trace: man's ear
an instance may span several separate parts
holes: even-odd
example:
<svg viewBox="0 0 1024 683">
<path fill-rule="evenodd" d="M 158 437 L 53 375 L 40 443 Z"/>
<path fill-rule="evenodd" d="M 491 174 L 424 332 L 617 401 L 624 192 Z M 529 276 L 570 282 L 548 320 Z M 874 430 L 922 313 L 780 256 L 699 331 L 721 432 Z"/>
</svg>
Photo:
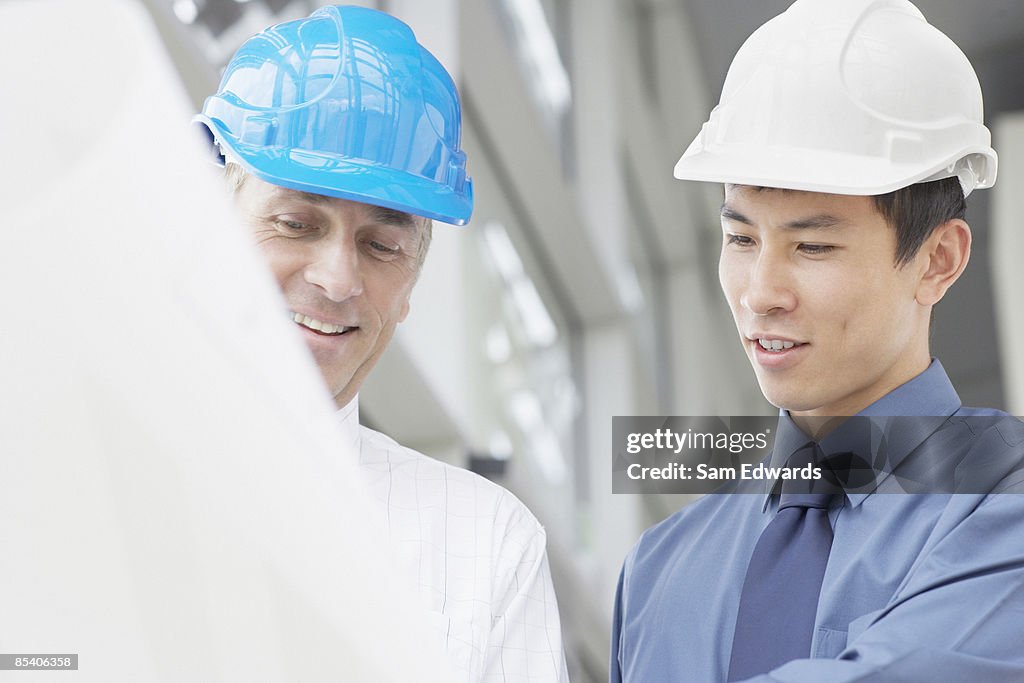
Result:
<svg viewBox="0 0 1024 683">
<path fill-rule="evenodd" d="M 932 306 L 942 299 L 946 292 L 960 276 L 969 261 L 972 237 L 969 225 L 961 219 L 952 219 L 937 227 L 922 246 L 918 256 L 923 271 L 915 296 L 916 301 L 921 305 Z"/>
</svg>

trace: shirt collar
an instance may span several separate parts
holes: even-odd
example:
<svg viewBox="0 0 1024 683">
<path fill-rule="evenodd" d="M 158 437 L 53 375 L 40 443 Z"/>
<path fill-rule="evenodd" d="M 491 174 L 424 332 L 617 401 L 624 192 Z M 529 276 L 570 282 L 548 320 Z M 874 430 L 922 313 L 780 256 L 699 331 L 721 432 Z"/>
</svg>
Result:
<svg viewBox="0 0 1024 683">
<path fill-rule="evenodd" d="M 357 455 L 360 451 L 360 446 L 361 436 L 359 418 L 358 395 L 347 404 L 338 410 L 335 414 L 336 422 L 342 435 L 342 441 L 352 447 Z"/>
<path fill-rule="evenodd" d="M 922 373 L 892 391 L 864 409 L 858 415 L 871 417 L 878 416 L 904 416 L 908 417 L 951 416 L 961 407 L 961 400 L 939 360 L 933 358 L 928 368 Z"/>
<path fill-rule="evenodd" d="M 837 452 L 851 449 L 843 446 L 852 440 L 864 442 L 855 432 L 861 427 L 872 427 L 872 436 L 869 440 L 873 456 L 883 441 L 889 470 L 893 469 L 947 419 L 960 409 L 961 401 L 940 362 L 933 358 L 928 368 L 923 372 L 863 409 L 855 417 L 873 418 L 861 421 L 853 420 L 846 422 L 822 440 L 821 445 L 825 452 Z M 780 410 L 775 442 L 770 462 L 772 467 L 783 466 L 791 455 L 812 441 L 793 421 L 787 410 Z M 870 489 L 845 493 L 852 507 L 857 507 L 870 493 Z M 763 511 L 767 509 L 779 480 L 765 481 Z M 939 420 L 901 420 L 897 423 L 891 419 L 901 417 L 935 417 Z M 885 438 L 876 438 L 884 433 Z"/>
</svg>

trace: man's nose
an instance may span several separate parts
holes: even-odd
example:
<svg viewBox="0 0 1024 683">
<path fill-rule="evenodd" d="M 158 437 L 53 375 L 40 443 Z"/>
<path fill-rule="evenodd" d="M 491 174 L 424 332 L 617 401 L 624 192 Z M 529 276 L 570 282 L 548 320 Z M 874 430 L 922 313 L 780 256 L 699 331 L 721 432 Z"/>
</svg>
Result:
<svg viewBox="0 0 1024 683">
<path fill-rule="evenodd" d="M 315 257 L 305 269 L 304 276 L 308 283 L 322 290 L 325 296 L 333 301 L 340 302 L 359 295 L 363 293 L 363 277 L 357 245 L 339 241 L 319 244 L 315 253 Z"/>
<path fill-rule="evenodd" d="M 757 258 L 750 273 L 745 290 L 741 296 L 740 303 L 755 315 L 769 315 L 775 313 L 792 311 L 796 306 L 797 300 L 789 271 L 782 256 L 762 252 Z"/>
</svg>

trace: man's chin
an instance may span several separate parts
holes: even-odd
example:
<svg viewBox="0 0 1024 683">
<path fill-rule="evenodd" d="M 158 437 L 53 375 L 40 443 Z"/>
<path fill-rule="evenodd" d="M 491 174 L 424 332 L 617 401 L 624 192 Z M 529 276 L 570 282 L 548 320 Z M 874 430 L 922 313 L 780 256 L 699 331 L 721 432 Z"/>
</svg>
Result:
<svg viewBox="0 0 1024 683">
<path fill-rule="evenodd" d="M 327 375 L 322 372 L 328 390 L 333 399 L 334 403 L 340 408 L 351 402 L 358 392 L 361 382 L 357 382 L 350 376 L 342 378 L 335 374 Z"/>
<path fill-rule="evenodd" d="M 759 377 L 759 386 L 764 397 L 769 403 L 777 408 L 791 412 L 805 412 L 813 410 L 817 407 L 817 403 L 809 400 L 808 392 L 792 385 L 781 386 L 778 381 L 764 381 Z"/>
<path fill-rule="evenodd" d="M 336 367 L 325 369 L 324 365 L 320 366 L 321 374 L 324 378 L 327 387 L 336 405 L 340 408 L 350 403 L 360 391 L 365 380 L 375 366 L 379 358 L 379 354 L 365 361 L 356 367 L 343 369 Z"/>
</svg>

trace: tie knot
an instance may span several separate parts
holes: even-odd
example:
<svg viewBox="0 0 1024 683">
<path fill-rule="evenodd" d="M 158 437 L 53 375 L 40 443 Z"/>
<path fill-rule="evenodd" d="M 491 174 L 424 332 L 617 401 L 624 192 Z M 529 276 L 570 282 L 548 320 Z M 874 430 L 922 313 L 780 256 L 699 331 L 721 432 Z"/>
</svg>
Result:
<svg viewBox="0 0 1024 683">
<path fill-rule="evenodd" d="M 805 493 L 787 492 L 784 490 L 780 497 L 779 510 L 795 507 L 821 509 L 828 509 L 833 499 L 835 494 L 831 493 Z"/>
<path fill-rule="evenodd" d="M 818 477 L 808 479 L 800 478 L 784 480 L 781 484 L 779 510 L 792 507 L 827 509 L 835 495 L 842 492 L 831 469 L 828 457 L 816 442 L 810 442 L 792 454 L 787 463 L 789 467 L 807 471 L 805 466 L 809 465 L 818 472 Z"/>
<path fill-rule="evenodd" d="M 801 467 L 808 465 L 819 467 L 826 466 L 827 457 L 818 443 L 811 441 L 799 448 L 791 454 L 786 464 L 791 467 Z"/>
</svg>

